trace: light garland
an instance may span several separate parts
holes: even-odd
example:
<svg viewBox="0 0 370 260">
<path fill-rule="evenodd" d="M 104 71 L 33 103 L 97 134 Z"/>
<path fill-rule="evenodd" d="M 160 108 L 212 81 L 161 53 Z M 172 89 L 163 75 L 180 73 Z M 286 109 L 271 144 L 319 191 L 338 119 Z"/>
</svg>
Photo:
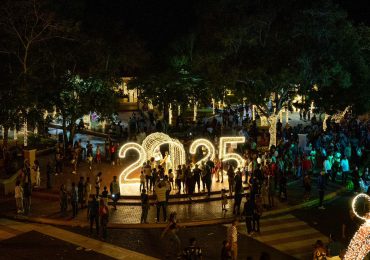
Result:
<svg viewBox="0 0 370 260">
<path fill-rule="evenodd" d="M 213 161 L 215 157 L 215 148 L 214 146 L 209 140 L 205 139 L 196 139 L 191 145 L 189 151 L 192 155 L 196 154 L 197 147 L 204 146 L 208 152 L 206 156 L 197 162 L 196 164 L 201 165 L 202 162 L 206 162 L 208 159 L 209 158 Z"/>
<path fill-rule="evenodd" d="M 169 115 L 168 124 L 171 125 L 172 125 L 172 116 L 173 118 L 172 111 L 172 106 L 173 105 L 169 104 L 169 112 L 168 117 Z"/>
<path fill-rule="evenodd" d="M 197 118 L 197 114 L 198 110 L 197 105 L 198 107 L 198 101 L 195 101 L 194 104 L 193 121 L 196 122 Z"/>
<path fill-rule="evenodd" d="M 119 181 L 121 189 L 121 194 L 122 192 L 122 186 L 125 181 L 137 181 L 140 179 L 136 178 L 128 179 L 128 177 L 131 173 L 135 171 L 143 165 L 146 160 L 147 157 L 146 152 L 142 146 L 136 143 L 131 142 L 123 145 L 120 149 L 119 154 L 119 158 L 126 158 L 127 152 L 130 150 L 134 150 L 138 153 L 139 157 L 136 161 L 132 163 L 126 168 L 122 171 L 119 177 Z"/>
<path fill-rule="evenodd" d="M 367 200 L 370 205 L 370 197 L 366 194 L 361 193 L 357 195 L 352 202 L 352 209 L 355 215 L 359 218 L 366 221 L 361 225 L 359 229 L 355 234 L 350 243 L 344 257 L 345 260 L 363 260 L 370 251 L 370 217 L 369 213 L 364 216 L 360 216 L 357 212 L 355 207 L 358 199 L 363 198 L 367 199 Z"/>
<path fill-rule="evenodd" d="M 270 136 L 269 149 L 272 146 L 276 146 L 276 127 L 277 115 L 274 114 L 269 117 L 270 128 L 269 126 L 269 130 Z"/>
<path fill-rule="evenodd" d="M 222 159 L 223 163 L 224 161 L 233 160 L 237 162 L 237 167 L 243 167 L 244 163 L 244 159 L 238 154 L 234 153 L 227 153 L 227 144 L 233 144 L 244 143 L 245 141 L 245 137 L 243 136 L 237 136 L 233 137 L 220 137 L 219 144 L 219 159 Z"/>
</svg>

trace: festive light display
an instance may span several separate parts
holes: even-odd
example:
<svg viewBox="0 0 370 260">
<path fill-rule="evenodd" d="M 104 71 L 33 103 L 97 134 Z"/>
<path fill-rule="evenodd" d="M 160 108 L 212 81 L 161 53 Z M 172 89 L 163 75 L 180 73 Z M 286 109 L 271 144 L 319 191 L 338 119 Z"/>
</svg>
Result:
<svg viewBox="0 0 370 260">
<path fill-rule="evenodd" d="M 120 149 L 119 154 L 119 158 L 126 158 L 127 152 L 130 150 L 134 150 L 138 153 L 139 157 L 136 161 L 132 163 L 126 168 L 122 171 L 119 177 L 119 181 L 121 189 L 121 194 L 122 192 L 122 184 L 130 180 L 131 181 L 136 181 L 140 180 L 138 178 L 134 178 L 128 179 L 128 176 L 133 172 L 142 166 L 144 162 L 146 162 L 147 157 L 146 152 L 142 146 L 136 143 L 131 142 L 123 145 Z"/>
<path fill-rule="evenodd" d="M 177 167 L 177 165 L 182 165 L 186 163 L 186 155 L 185 150 L 182 144 L 179 140 L 175 139 L 174 139 L 163 133 L 157 132 L 147 136 L 143 141 L 142 146 L 146 152 L 147 160 L 149 160 L 153 157 L 155 157 L 155 153 L 159 148 L 161 145 L 165 144 L 169 144 L 169 152 L 171 156 L 171 162 L 173 167 Z"/>
<path fill-rule="evenodd" d="M 244 159 L 238 154 L 234 153 L 228 153 L 227 150 L 227 144 L 236 145 L 239 143 L 244 143 L 245 141 L 245 137 L 243 136 L 235 136 L 233 137 L 220 137 L 219 144 L 219 157 L 224 163 L 224 161 L 233 160 L 237 162 L 237 167 L 243 167 L 244 163 Z"/>
<path fill-rule="evenodd" d="M 289 124 L 289 112 L 288 108 L 285 108 L 286 116 L 285 114 L 286 118 L 286 124 Z"/>
<path fill-rule="evenodd" d="M 255 121 L 255 105 L 252 105 L 252 120 Z"/>
<path fill-rule="evenodd" d="M 27 147 L 28 143 L 28 134 L 27 130 L 28 128 L 27 119 L 25 119 L 24 122 L 23 126 L 24 142 L 24 147 Z"/>
<path fill-rule="evenodd" d="M 208 152 L 205 157 L 198 161 L 196 164 L 200 165 L 203 161 L 206 162 L 209 157 L 212 160 L 214 160 L 215 156 L 215 148 L 214 146 L 209 140 L 205 139 L 196 139 L 191 145 L 189 150 L 190 154 L 196 154 L 197 147 L 204 146 Z"/>
<path fill-rule="evenodd" d="M 359 229 L 355 234 L 350 243 L 347 249 L 346 253 L 344 257 L 345 260 L 360 260 L 364 259 L 366 255 L 370 252 L 370 214 L 368 213 L 364 216 L 359 215 L 356 209 L 356 204 L 359 198 L 363 198 L 367 200 L 367 201 L 370 206 L 370 197 L 366 194 L 361 193 L 357 195 L 352 202 L 352 209 L 355 215 L 359 218 L 365 221 L 365 223 L 361 225 Z"/>
<path fill-rule="evenodd" d="M 269 117 L 270 128 L 269 126 L 270 140 L 269 147 L 274 146 L 272 145 L 276 146 L 276 127 L 277 115 L 274 114 Z"/>
<path fill-rule="evenodd" d="M 172 125 L 172 116 L 173 118 L 172 111 L 173 113 L 172 109 L 172 105 L 170 104 L 169 104 L 169 112 L 168 117 L 169 115 L 168 121 L 169 125 Z"/>
<path fill-rule="evenodd" d="M 215 114 L 215 100 L 216 99 L 212 98 L 212 112 L 214 116 Z"/>
<path fill-rule="evenodd" d="M 194 109 L 193 120 L 194 122 L 197 120 L 197 116 L 198 106 L 197 108 L 198 104 L 198 101 L 195 101 L 194 104 Z"/>
</svg>

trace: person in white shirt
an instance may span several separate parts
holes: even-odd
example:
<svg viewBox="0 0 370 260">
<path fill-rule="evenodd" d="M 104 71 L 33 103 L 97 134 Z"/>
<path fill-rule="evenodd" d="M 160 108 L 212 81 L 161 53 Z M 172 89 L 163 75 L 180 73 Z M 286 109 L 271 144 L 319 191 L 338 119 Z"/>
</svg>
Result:
<svg viewBox="0 0 370 260">
<path fill-rule="evenodd" d="M 325 161 L 323 162 L 323 166 L 325 174 L 325 179 L 327 183 L 329 177 L 331 174 L 332 163 L 331 162 L 329 157 L 326 157 Z"/>
<path fill-rule="evenodd" d="M 18 214 L 24 212 L 23 203 L 23 190 L 20 184 L 20 182 L 21 181 L 17 180 L 15 188 L 15 196 L 17 211 Z"/>
<path fill-rule="evenodd" d="M 344 156 L 341 161 L 340 163 L 342 172 L 342 182 L 345 186 L 347 182 L 347 180 L 348 174 L 350 169 L 349 164 L 349 160 L 348 162 L 347 156 Z"/>
</svg>

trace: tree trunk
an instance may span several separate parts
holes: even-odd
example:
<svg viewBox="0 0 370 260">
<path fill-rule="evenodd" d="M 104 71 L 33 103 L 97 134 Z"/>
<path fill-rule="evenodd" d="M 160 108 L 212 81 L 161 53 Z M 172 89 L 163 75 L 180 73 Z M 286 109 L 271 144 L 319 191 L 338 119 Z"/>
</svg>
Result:
<svg viewBox="0 0 370 260">
<path fill-rule="evenodd" d="M 5 155 L 8 150 L 8 132 L 9 128 L 8 126 L 4 126 L 3 129 L 4 130 L 3 137 L 3 158 L 5 158 Z"/>
<path fill-rule="evenodd" d="M 63 145 L 64 155 L 65 155 L 67 144 L 68 139 L 67 138 L 67 131 L 66 122 L 64 118 L 64 116 L 62 121 L 63 135 Z"/>
<path fill-rule="evenodd" d="M 73 146 L 73 142 L 76 131 L 76 123 L 73 123 L 76 121 L 72 122 L 72 120 L 69 126 L 70 133 L 69 140 L 69 144 L 70 142 Z"/>
<path fill-rule="evenodd" d="M 270 123 L 269 129 L 270 137 L 269 148 L 271 148 L 271 146 L 275 146 L 276 148 L 276 128 L 277 114 L 272 114 L 272 115 L 268 117 L 269 125 Z"/>
</svg>

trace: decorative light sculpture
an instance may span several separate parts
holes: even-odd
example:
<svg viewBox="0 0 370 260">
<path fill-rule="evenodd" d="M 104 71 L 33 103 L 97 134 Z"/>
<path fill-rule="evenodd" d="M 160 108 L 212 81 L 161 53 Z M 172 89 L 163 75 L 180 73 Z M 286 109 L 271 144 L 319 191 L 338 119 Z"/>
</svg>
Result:
<svg viewBox="0 0 370 260">
<path fill-rule="evenodd" d="M 361 225 L 357 232 L 356 232 L 349 245 L 347 249 L 346 253 L 344 257 L 345 260 L 363 260 L 370 251 L 370 214 L 368 213 L 364 216 L 360 216 L 356 210 L 355 206 L 358 199 L 361 198 L 365 198 L 370 206 L 370 197 L 366 194 L 362 193 L 357 195 L 352 202 L 352 209 L 355 215 L 359 218 L 365 221 L 365 223 Z"/>
<path fill-rule="evenodd" d="M 255 121 L 255 105 L 252 105 L 252 120 Z"/>
<path fill-rule="evenodd" d="M 198 101 L 195 101 L 194 104 L 193 119 L 194 123 L 197 119 L 197 115 L 198 107 L 197 109 L 198 103 Z"/>
<path fill-rule="evenodd" d="M 196 164 L 201 165 L 202 162 L 206 162 L 208 159 L 209 158 L 212 160 L 214 160 L 215 156 L 215 148 L 214 146 L 209 140 L 205 139 L 198 139 L 194 140 L 189 149 L 190 154 L 196 154 L 197 147 L 204 146 L 208 152 L 206 156 L 197 162 L 196 163 Z"/>
<path fill-rule="evenodd" d="M 237 162 L 237 167 L 238 167 L 242 168 L 244 164 L 244 160 L 239 154 L 233 153 L 228 153 L 227 150 L 227 144 L 236 145 L 239 143 L 244 143 L 245 141 L 245 137 L 243 136 L 236 136 L 232 137 L 220 137 L 219 142 L 219 157 L 224 163 L 224 161 L 233 160 Z"/>
<path fill-rule="evenodd" d="M 121 190 L 121 194 L 123 194 L 122 187 L 123 183 L 129 181 L 137 181 L 140 179 L 136 178 L 128 179 L 128 177 L 131 173 L 135 171 L 142 166 L 145 161 L 146 163 L 147 157 L 146 152 L 142 146 L 136 143 L 132 142 L 123 145 L 120 149 L 119 154 L 119 158 L 126 158 L 127 152 L 130 150 L 134 150 L 138 153 L 139 157 L 136 161 L 132 163 L 126 168 L 122 171 L 119 177 L 120 188 Z"/>
<path fill-rule="evenodd" d="M 215 114 L 215 100 L 216 99 L 212 98 L 212 112 L 214 116 Z"/>
<path fill-rule="evenodd" d="M 169 125 L 172 125 L 172 116 L 173 118 L 172 111 L 172 106 L 173 105 L 169 104 L 169 112 L 168 117 L 169 115 L 168 121 Z"/>
<path fill-rule="evenodd" d="M 147 160 L 149 160 L 153 157 L 155 156 L 155 152 L 161 145 L 165 144 L 169 144 L 169 152 L 171 156 L 171 162 L 174 167 L 178 165 L 182 165 L 186 163 L 186 155 L 185 150 L 182 143 L 176 139 L 173 139 L 169 136 L 163 133 L 158 132 L 148 135 L 143 141 L 142 146 L 145 151 L 146 151 L 147 155 Z"/>
</svg>

